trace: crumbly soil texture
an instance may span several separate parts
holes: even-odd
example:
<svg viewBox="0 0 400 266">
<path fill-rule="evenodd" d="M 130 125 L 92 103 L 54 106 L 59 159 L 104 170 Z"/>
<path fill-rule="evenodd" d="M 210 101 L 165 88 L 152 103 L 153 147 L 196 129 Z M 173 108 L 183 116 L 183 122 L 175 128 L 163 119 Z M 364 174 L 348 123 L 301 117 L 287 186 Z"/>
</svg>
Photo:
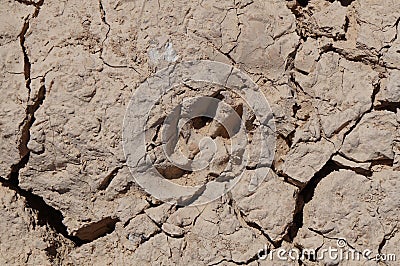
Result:
<svg viewBox="0 0 400 266">
<path fill-rule="evenodd" d="M 0 9 L 0 259 L 0 265 L 399 265 L 392 257 L 377 259 L 380 255 L 395 254 L 400 261 L 400 0 L 136 0 L 132 1 L 116 0 L 1 0 Z M 234 67 L 249 76 L 268 100 L 274 116 L 276 142 L 275 155 L 266 177 L 254 190 L 248 190 L 249 178 L 258 170 L 250 165 L 236 186 L 226 194 L 209 203 L 196 206 L 176 206 L 158 200 L 138 185 L 127 166 L 122 143 L 122 134 L 125 111 L 137 88 L 160 70 L 180 62 L 196 60 L 217 61 Z M 170 164 L 156 144 L 160 142 L 156 126 L 149 138 L 148 150 L 159 173 L 176 184 L 195 185 L 218 179 L 229 159 L 230 139 L 220 125 L 209 118 L 199 118 L 188 122 L 177 142 L 184 154 L 194 157 L 199 153 L 198 140 L 210 133 L 219 148 L 216 161 L 200 172 L 182 170 Z M 180 96 L 205 95 L 224 100 L 243 116 L 250 132 L 254 121 L 245 104 L 220 88 L 186 86 L 172 91 L 152 112 L 150 116 L 157 126 Z M 323 251 L 331 247 L 338 248 L 338 239 L 346 241 L 343 250 L 359 254 L 368 249 L 371 256 L 356 260 L 323 256 Z M 274 255 L 280 249 L 301 251 L 306 249 L 315 250 L 316 255 L 283 260 Z"/>
</svg>

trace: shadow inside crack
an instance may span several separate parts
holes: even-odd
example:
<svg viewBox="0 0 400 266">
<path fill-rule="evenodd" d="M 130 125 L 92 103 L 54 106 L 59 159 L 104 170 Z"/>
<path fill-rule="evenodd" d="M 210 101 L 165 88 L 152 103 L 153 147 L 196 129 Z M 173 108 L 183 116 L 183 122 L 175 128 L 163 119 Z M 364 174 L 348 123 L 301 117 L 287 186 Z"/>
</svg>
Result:
<svg viewBox="0 0 400 266">
<path fill-rule="evenodd" d="M 115 218 L 107 217 L 99 221 L 89 224 L 77 230 L 76 234 L 76 237 L 82 241 L 87 243 L 104 236 L 114 231 L 116 223 L 120 221 L 118 218 Z"/>
<path fill-rule="evenodd" d="M 32 209 L 36 212 L 37 216 L 37 225 L 43 226 L 47 224 L 51 228 L 56 232 L 60 234 L 66 238 L 70 240 L 77 246 L 79 246 L 85 243 L 85 241 L 83 241 L 77 237 L 69 235 L 66 227 L 62 222 L 64 217 L 60 211 L 49 205 L 45 202 L 43 198 L 39 196 L 34 194 L 30 191 L 20 188 L 15 180 L 19 180 L 15 178 L 8 180 L 0 176 L 0 181 L 1 185 L 14 191 L 19 195 L 23 197 L 26 201 L 26 206 Z M 36 224 L 33 224 L 33 228 L 35 228 Z"/>
<path fill-rule="evenodd" d="M 339 171 L 341 168 L 331 160 L 329 160 L 313 177 L 307 184 L 299 193 L 297 197 L 295 211 L 293 217 L 293 221 L 291 225 L 290 225 L 284 238 L 287 242 L 292 242 L 295 237 L 296 237 L 299 230 L 303 225 L 303 213 L 304 207 L 307 203 L 311 201 L 314 195 L 316 187 L 317 187 L 321 180 L 330 174 L 335 171 Z"/>
</svg>

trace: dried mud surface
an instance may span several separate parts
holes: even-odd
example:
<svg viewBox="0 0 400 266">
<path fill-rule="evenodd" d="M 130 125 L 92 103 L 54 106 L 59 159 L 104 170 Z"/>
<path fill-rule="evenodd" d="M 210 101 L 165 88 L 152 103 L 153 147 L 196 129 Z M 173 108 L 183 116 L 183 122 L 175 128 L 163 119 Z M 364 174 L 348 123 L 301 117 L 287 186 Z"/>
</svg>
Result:
<svg viewBox="0 0 400 266">
<path fill-rule="evenodd" d="M 336 239 L 345 238 L 349 246 L 358 251 L 370 249 L 372 254 L 395 253 L 400 260 L 400 36 L 400 0 L 267 0 L 191 1 L 179 0 L 95 1 L 2 0 L 0 7 L 0 91 L 0 184 L 0 265 L 378 265 L 398 265 L 392 261 L 332 261 L 325 259 L 305 258 L 293 261 L 277 261 L 259 260 L 259 250 L 267 246 L 269 251 L 281 248 L 316 249 L 336 245 Z M 274 114 L 277 138 L 274 162 L 264 182 L 253 192 L 246 190 L 246 175 L 233 190 L 211 203 L 194 207 L 173 206 L 155 199 L 136 184 L 126 165 L 121 140 L 125 110 L 136 88 L 157 71 L 178 61 L 207 59 L 233 65 L 251 77 L 266 96 Z M 158 172 L 180 184 L 193 184 L 219 175 L 229 155 L 220 153 L 218 162 L 206 169 L 206 174 L 182 172 L 164 163 L 153 149 Z M 219 146 L 224 147 L 230 143 L 216 124 L 204 128 L 214 133 Z M 195 141 L 203 126 L 187 127 L 187 141 Z M 233 96 L 225 95 L 236 108 L 244 108 Z M 189 145 L 188 153 L 195 157 L 196 150 Z"/>
</svg>

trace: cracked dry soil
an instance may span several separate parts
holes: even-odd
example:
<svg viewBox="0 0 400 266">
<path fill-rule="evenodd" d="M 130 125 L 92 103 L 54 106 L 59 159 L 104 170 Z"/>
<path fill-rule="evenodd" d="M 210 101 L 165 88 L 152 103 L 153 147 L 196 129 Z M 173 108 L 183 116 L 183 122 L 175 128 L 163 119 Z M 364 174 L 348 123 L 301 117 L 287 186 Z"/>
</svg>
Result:
<svg viewBox="0 0 400 266">
<path fill-rule="evenodd" d="M 369 248 L 373 254 L 393 253 L 400 260 L 400 71 L 400 0 L 224 0 L 220 1 L 158 0 L 91 0 L 87 1 L 65 0 L 0 0 L 0 90 L 0 149 L 0 265 L 331 265 L 399 265 L 394 261 L 361 260 L 356 261 L 309 257 L 290 261 L 258 260 L 259 250 L 268 245 L 268 252 L 281 248 L 311 249 L 321 250 L 325 247 L 336 247 L 336 239 L 345 238 L 349 246 L 358 252 Z M 122 122 L 127 105 L 136 88 L 155 72 L 177 61 L 207 59 L 233 65 L 250 76 L 267 97 L 275 117 L 277 142 L 274 162 L 265 181 L 253 192 L 245 190 L 246 175 L 232 191 L 215 201 L 196 207 L 179 207 L 158 201 L 138 186 L 126 166 L 121 141 Z M 172 178 L 184 176 L 183 183 L 198 181 L 205 177 L 160 165 L 160 171 Z M 221 145 L 228 143 L 221 134 Z M 220 173 L 218 166 L 213 178 Z"/>
</svg>

